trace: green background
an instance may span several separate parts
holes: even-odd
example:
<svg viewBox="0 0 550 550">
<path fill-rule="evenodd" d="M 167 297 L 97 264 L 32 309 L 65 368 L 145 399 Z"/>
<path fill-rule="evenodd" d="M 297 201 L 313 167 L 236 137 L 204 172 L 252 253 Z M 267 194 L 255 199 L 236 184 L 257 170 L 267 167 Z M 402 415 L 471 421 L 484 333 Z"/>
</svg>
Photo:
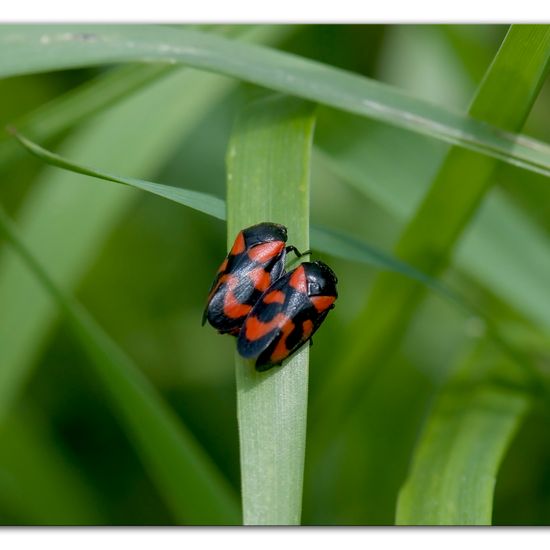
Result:
<svg viewBox="0 0 550 550">
<path fill-rule="evenodd" d="M 314 257 L 328 261 L 339 277 L 339 302 L 317 335 L 310 352 L 308 436 L 306 454 L 302 523 L 308 525 L 394 525 L 398 498 L 415 457 L 416 443 L 440 406 L 452 420 L 430 433 L 434 442 L 424 460 L 458 480 L 462 465 L 472 463 L 472 472 L 484 459 L 468 451 L 504 430 L 490 456 L 503 458 L 494 491 L 493 524 L 547 525 L 550 521 L 550 452 L 547 399 L 535 393 L 495 350 L 480 321 L 431 290 L 361 399 L 342 423 L 325 422 L 325 412 L 343 405 L 323 384 L 338 378 L 350 338 L 359 339 L 377 322 L 359 315 L 378 270 L 314 250 Z M 26 227 L 44 264 L 73 286 L 76 295 L 103 328 L 135 362 L 200 444 L 237 494 L 240 490 L 240 476 L 233 341 L 200 324 L 206 294 L 227 247 L 225 223 L 152 195 L 51 168 L 13 145 L 6 133 L 0 153 L 13 156 L 0 167 L 0 202 L 18 225 Z M 0 363 L 17 365 L 10 380 L 0 374 L 0 524 L 55 524 L 162 525 L 196 523 L 193 515 L 175 517 L 132 446 L 129 435 L 113 413 L 66 321 L 38 290 L 16 297 L 27 275 L 23 267 L 7 276 L 7 244 L 0 241 Z M 121 175 L 140 178 L 226 197 L 226 151 L 238 112 L 258 91 L 247 84 L 194 71 L 189 80 L 162 90 L 160 78 L 80 121 L 44 145 L 68 158 Z M 495 173 L 491 192 L 460 238 L 443 280 L 500 322 L 506 338 L 527 355 L 544 378 L 550 362 L 550 268 L 550 190 L 546 177 L 502 163 Z M 425 193 L 448 147 L 438 140 L 321 106 L 318 110 L 311 166 L 311 223 L 345 231 L 389 253 Z M 272 47 L 385 82 L 457 113 L 465 113 L 509 27 L 501 25 L 309 25 L 278 28 L 268 40 Z M 0 126 L 17 122 L 34 110 L 90 80 L 110 74 L 111 66 L 16 76 L 0 80 Z M 550 86 L 545 82 L 521 132 L 540 141 L 550 142 Z M 429 454 L 448 437 L 466 456 L 444 465 Z M 19 345 L 20 326 L 42 316 L 47 320 L 44 334 L 33 333 Z M 478 402 L 500 411 L 494 425 L 476 417 Z M 492 394 L 476 393 L 488 381 L 511 394 Z M 474 523 L 491 514 L 491 490 L 480 516 L 469 519 Z M 54 251 L 40 244 L 55 241 L 57 232 L 65 245 Z M 214 31 L 239 36 L 248 29 L 226 27 Z M 463 407 L 468 416 L 459 427 L 452 423 Z M 402 523 L 433 522 L 409 517 L 403 511 Z M 458 378 L 460 391 L 447 386 Z M 197 495 L 186 493 L 191 507 Z"/>
</svg>

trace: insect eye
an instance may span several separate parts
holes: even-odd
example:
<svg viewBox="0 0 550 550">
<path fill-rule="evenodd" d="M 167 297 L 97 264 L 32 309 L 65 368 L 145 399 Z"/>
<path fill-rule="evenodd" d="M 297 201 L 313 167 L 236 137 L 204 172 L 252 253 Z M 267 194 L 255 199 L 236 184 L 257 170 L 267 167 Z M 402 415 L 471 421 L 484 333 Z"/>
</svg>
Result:
<svg viewBox="0 0 550 550">
<path fill-rule="evenodd" d="M 311 295 L 319 295 L 321 292 L 321 288 L 320 284 L 316 281 L 309 281 L 308 284 L 308 294 Z"/>
</svg>

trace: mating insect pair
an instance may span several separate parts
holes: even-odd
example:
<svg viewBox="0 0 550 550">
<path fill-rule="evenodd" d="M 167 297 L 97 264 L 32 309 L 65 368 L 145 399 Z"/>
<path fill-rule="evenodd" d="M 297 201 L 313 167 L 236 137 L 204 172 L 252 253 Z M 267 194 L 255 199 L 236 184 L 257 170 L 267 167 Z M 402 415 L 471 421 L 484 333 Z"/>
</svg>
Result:
<svg viewBox="0 0 550 550">
<path fill-rule="evenodd" d="M 207 321 L 222 334 L 227 333 L 237 336 L 237 350 L 244 359 L 255 359 L 255 370 L 264 371 L 280 364 L 309 340 L 332 308 L 337 296 L 337 278 L 331 269 L 322 261 L 304 262 L 291 272 L 285 272 L 285 255 L 292 251 L 299 257 L 304 256 L 293 246 L 286 246 L 287 230 L 283 225 L 271 223 L 261 223 L 240 231 L 228 255 L 219 268 L 209 293 L 203 317 L 203 325 Z"/>
</svg>

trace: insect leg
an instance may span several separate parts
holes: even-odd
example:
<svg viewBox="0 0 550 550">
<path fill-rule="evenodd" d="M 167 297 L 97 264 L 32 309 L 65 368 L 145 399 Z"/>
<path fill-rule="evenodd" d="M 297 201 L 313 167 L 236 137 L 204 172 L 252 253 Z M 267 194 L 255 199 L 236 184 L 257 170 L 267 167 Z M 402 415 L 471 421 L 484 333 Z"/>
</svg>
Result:
<svg viewBox="0 0 550 550">
<path fill-rule="evenodd" d="M 298 258 L 299 258 L 303 256 L 311 254 L 311 250 L 308 250 L 302 253 L 299 252 L 297 248 L 292 245 L 290 245 L 286 247 L 286 253 L 293 251 Z"/>
</svg>

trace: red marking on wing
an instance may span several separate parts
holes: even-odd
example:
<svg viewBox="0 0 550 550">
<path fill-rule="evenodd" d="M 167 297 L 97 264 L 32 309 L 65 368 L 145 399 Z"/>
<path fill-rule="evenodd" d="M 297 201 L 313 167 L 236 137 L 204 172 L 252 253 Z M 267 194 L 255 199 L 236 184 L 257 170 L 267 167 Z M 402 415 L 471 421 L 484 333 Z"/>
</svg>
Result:
<svg viewBox="0 0 550 550">
<path fill-rule="evenodd" d="M 223 309 L 226 316 L 232 319 L 236 319 L 240 317 L 246 316 L 252 308 L 252 306 L 245 304 L 241 304 L 235 297 L 234 293 L 230 290 L 228 290 L 224 298 L 224 305 Z"/>
<path fill-rule="evenodd" d="M 280 255 L 284 248 L 285 243 L 281 241 L 273 241 L 261 245 L 255 246 L 248 251 L 248 255 L 251 260 L 264 264 L 268 263 L 271 260 L 277 256 Z"/>
<path fill-rule="evenodd" d="M 264 292 L 270 286 L 271 282 L 271 277 L 269 273 L 265 271 L 261 266 L 250 271 L 248 275 L 253 282 L 255 288 L 262 292 Z"/>
<path fill-rule="evenodd" d="M 288 337 L 294 329 L 295 327 L 294 323 L 290 319 L 283 325 L 282 329 L 282 333 L 278 342 L 270 357 L 271 361 L 274 363 L 280 362 L 287 357 L 290 351 L 286 346 L 286 342 Z"/>
<path fill-rule="evenodd" d="M 224 304 L 224 314 L 228 317 L 232 319 L 237 319 L 245 316 L 249 313 L 252 308 L 250 305 L 240 303 L 235 299 L 234 294 L 230 291 L 228 291 L 225 297 Z"/>
<path fill-rule="evenodd" d="M 217 272 L 217 274 L 224 272 L 226 270 L 228 263 L 228 259 L 226 258 L 222 263 L 219 268 Z"/>
<path fill-rule="evenodd" d="M 302 325 L 302 332 L 303 330 L 302 339 L 303 341 L 307 340 L 313 332 L 314 326 L 313 322 L 310 320 L 305 320 Z"/>
<path fill-rule="evenodd" d="M 303 266 L 299 266 L 299 267 L 295 269 L 291 276 L 289 281 L 289 285 L 294 288 L 298 291 L 302 293 L 307 294 L 307 278 Z"/>
<path fill-rule="evenodd" d="M 246 338 L 250 341 L 254 341 L 261 338 L 285 323 L 289 319 L 286 315 L 279 313 L 269 322 L 265 323 L 254 317 L 248 317 L 245 322 L 245 332 Z"/>
<path fill-rule="evenodd" d="M 243 233 L 239 232 L 231 249 L 230 254 L 233 255 L 237 255 L 245 251 L 245 242 Z"/>
<path fill-rule="evenodd" d="M 224 299 L 224 303 L 223 310 L 225 315 L 231 319 L 235 319 L 247 315 L 252 308 L 252 306 L 239 302 L 234 293 L 234 289 L 238 283 L 238 278 L 232 275 L 226 275 L 221 278 L 227 281 L 226 292 Z"/>
<path fill-rule="evenodd" d="M 336 298 L 333 296 L 314 296 L 309 298 L 310 299 L 317 311 L 321 313 L 330 307 L 334 303 Z"/>
<path fill-rule="evenodd" d="M 285 298 L 285 293 L 279 290 L 274 290 L 265 295 L 262 301 L 265 303 L 277 303 L 284 304 Z"/>
</svg>

